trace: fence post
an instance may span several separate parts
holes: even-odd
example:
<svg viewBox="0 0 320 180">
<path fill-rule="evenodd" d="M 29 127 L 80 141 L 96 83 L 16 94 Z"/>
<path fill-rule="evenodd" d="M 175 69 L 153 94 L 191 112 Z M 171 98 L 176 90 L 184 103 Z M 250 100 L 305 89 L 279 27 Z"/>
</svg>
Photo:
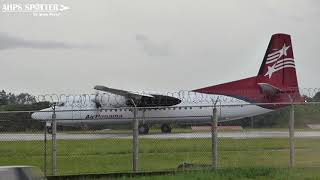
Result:
<svg viewBox="0 0 320 180">
<path fill-rule="evenodd" d="M 218 167 L 218 159 L 217 146 L 218 136 L 217 138 L 218 132 L 218 119 L 216 106 L 214 106 L 213 111 L 211 127 L 212 141 L 212 165 L 214 169 L 217 169 Z"/>
<path fill-rule="evenodd" d="M 254 128 L 254 117 L 252 117 L 254 116 L 250 117 L 250 124 L 251 128 Z"/>
<path fill-rule="evenodd" d="M 137 108 L 133 100 L 132 101 L 134 105 L 133 114 L 133 171 L 136 172 L 139 170 L 139 134 L 138 130 L 139 122 L 137 116 Z"/>
<path fill-rule="evenodd" d="M 56 156 L 57 152 L 55 151 L 57 151 L 56 142 L 56 118 L 55 105 L 53 106 L 52 123 L 52 128 L 51 126 L 52 130 L 52 175 L 54 176 L 56 175 L 57 165 Z"/>
<path fill-rule="evenodd" d="M 295 155 L 294 138 L 294 119 L 295 121 L 294 112 L 294 105 L 292 104 L 290 108 L 290 112 L 289 127 L 289 137 L 290 153 L 290 168 L 293 168 L 294 167 L 295 159 Z"/>
<path fill-rule="evenodd" d="M 47 121 L 44 121 L 44 174 L 46 178 L 47 176 Z"/>
</svg>

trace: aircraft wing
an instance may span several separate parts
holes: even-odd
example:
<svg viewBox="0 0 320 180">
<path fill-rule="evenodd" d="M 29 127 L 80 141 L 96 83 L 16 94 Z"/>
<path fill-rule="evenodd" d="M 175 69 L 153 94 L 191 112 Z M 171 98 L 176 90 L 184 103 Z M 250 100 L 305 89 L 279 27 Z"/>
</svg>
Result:
<svg viewBox="0 0 320 180">
<path fill-rule="evenodd" d="M 154 96 L 149 94 L 143 93 L 129 92 L 131 91 L 121 90 L 119 89 L 109 88 L 105 86 L 98 85 L 94 87 L 94 89 L 106 92 L 113 94 L 118 95 L 125 97 L 129 99 L 141 99 L 143 97 L 148 97 L 153 98 Z"/>
<path fill-rule="evenodd" d="M 145 107 L 164 106 L 172 106 L 181 103 L 181 100 L 177 98 L 171 96 L 155 94 L 139 93 L 116 89 L 110 88 L 103 86 L 98 85 L 94 87 L 94 89 L 106 92 L 113 94 L 122 96 L 128 99 L 130 99 L 134 100 L 137 106 L 140 107 Z"/>
</svg>

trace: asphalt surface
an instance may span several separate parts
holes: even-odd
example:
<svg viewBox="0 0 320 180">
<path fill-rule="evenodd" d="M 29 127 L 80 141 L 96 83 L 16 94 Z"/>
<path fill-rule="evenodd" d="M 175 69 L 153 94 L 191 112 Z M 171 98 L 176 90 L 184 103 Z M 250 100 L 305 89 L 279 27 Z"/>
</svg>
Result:
<svg viewBox="0 0 320 180">
<path fill-rule="evenodd" d="M 219 132 L 218 135 L 219 138 L 245 139 L 252 138 L 285 138 L 289 137 L 289 133 L 285 131 L 241 131 L 237 132 Z M 57 139 L 64 140 L 84 140 L 105 139 L 109 138 L 120 139 L 130 139 L 133 137 L 129 134 L 77 134 L 57 133 Z M 194 133 L 180 133 L 164 134 L 160 134 L 140 135 L 139 138 L 154 139 L 183 139 L 206 138 L 211 138 L 211 132 L 196 132 Z M 27 141 L 44 140 L 44 134 L 0 134 L 0 141 Z M 320 138 L 320 131 L 295 131 L 295 138 Z M 47 134 L 47 139 L 51 139 L 51 135 Z"/>
</svg>

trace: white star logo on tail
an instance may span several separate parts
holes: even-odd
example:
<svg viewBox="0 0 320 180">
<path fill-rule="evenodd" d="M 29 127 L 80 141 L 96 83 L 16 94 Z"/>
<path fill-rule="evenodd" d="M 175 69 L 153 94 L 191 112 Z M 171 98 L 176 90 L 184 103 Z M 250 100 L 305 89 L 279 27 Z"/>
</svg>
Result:
<svg viewBox="0 0 320 180">
<path fill-rule="evenodd" d="M 267 58 L 266 65 L 274 63 L 271 67 L 271 65 L 268 65 L 268 70 L 265 76 L 269 76 L 269 80 L 271 78 L 273 73 L 278 71 L 284 68 L 291 67 L 295 68 L 294 61 L 294 59 L 292 58 L 285 58 L 280 60 L 281 57 L 283 56 L 287 57 L 287 50 L 291 47 L 286 45 L 285 43 L 282 48 L 272 53 L 268 54 Z"/>
<path fill-rule="evenodd" d="M 290 47 L 291 46 L 287 46 L 287 48 L 285 43 L 282 48 L 283 49 L 278 50 L 280 51 L 280 57 L 282 57 L 282 55 L 287 56 L 287 51 Z"/>
<path fill-rule="evenodd" d="M 272 66 L 268 66 L 268 72 L 264 75 L 267 76 L 268 74 L 269 78 L 270 79 L 273 73 L 274 71 L 275 73 L 275 64 Z"/>
</svg>

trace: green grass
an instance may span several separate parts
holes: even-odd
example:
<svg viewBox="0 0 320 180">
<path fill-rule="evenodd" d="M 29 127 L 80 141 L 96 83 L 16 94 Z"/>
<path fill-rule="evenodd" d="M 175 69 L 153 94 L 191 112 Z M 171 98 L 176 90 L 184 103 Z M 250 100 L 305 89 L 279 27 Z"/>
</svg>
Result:
<svg viewBox="0 0 320 180">
<path fill-rule="evenodd" d="M 58 174 L 100 173 L 113 172 L 127 172 L 131 170 L 132 158 L 132 141 L 129 139 L 100 139 L 98 140 L 58 140 L 57 146 L 58 150 L 58 156 L 57 160 L 58 168 Z M 261 168 L 278 167 L 284 168 L 288 167 L 289 158 L 288 139 L 283 138 L 276 138 L 272 139 L 219 139 L 219 166 L 222 168 L 250 168 L 257 167 Z M 211 154 L 211 146 L 210 139 L 174 139 L 170 140 L 140 139 L 140 164 L 141 170 L 157 170 L 176 169 L 181 162 L 187 162 L 197 164 L 210 164 Z M 44 147 L 42 141 L 32 141 L 28 142 L 0 142 L 0 165 L 34 165 L 43 168 L 43 152 Z M 320 167 L 320 146 L 319 139 L 296 139 L 296 167 Z M 49 140 L 48 145 L 48 155 L 50 155 L 50 147 L 51 143 Z M 48 169 L 51 169 L 50 164 L 50 156 L 48 156 Z"/>
<path fill-rule="evenodd" d="M 60 133 L 79 134 L 132 134 L 132 130 L 124 129 L 111 129 L 109 130 L 87 130 L 67 131 L 59 131 Z M 288 128 L 245 128 L 241 130 L 225 129 L 219 129 L 220 132 L 239 132 L 250 131 L 248 132 L 255 131 L 288 131 Z M 172 133 L 203 133 L 211 132 L 211 130 L 193 130 L 190 128 L 173 128 L 172 131 Z M 149 134 L 157 134 L 162 133 L 160 128 L 151 128 L 149 132 Z M 319 131 L 318 129 L 302 128 L 295 128 L 295 131 Z M 43 132 L 38 132 L 41 133 Z"/>
<path fill-rule="evenodd" d="M 77 134 L 132 134 L 132 130 L 130 129 L 116 129 L 92 130 L 88 129 L 90 130 L 59 130 L 58 133 Z M 242 132 L 263 131 L 288 131 L 288 128 L 245 128 L 241 130 L 225 129 L 219 129 L 219 132 Z M 171 133 L 204 133 L 211 132 L 211 130 L 193 130 L 190 128 L 173 128 Z M 3 132 L 5 131 L 0 132 L 0 136 L 2 134 L 23 134 L 28 133 L 39 134 L 43 134 L 43 130 L 26 130 L 28 131 L 10 132 Z M 152 127 L 149 132 L 149 134 L 157 134 L 162 133 L 160 128 L 156 128 Z M 320 129 L 300 128 L 295 128 L 295 131 L 304 131 L 302 132 L 309 131 L 320 131 Z"/>
<path fill-rule="evenodd" d="M 137 177 L 123 177 L 119 179 L 134 180 L 209 180 L 207 179 L 214 180 L 226 179 L 231 180 L 247 180 L 254 179 L 267 180 L 271 179 L 278 180 L 288 179 L 293 180 L 299 180 L 304 179 L 313 180 L 320 179 L 320 168 L 312 168 L 286 169 L 280 168 L 282 169 L 268 168 L 245 168 L 247 169 L 239 168 L 227 168 L 221 169 L 215 171 L 211 170 L 207 170 L 186 172 L 180 172 L 174 175 L 153 176 Z M 103 180 L 102 178 L 98 180 Z"/>
<path fill-rule="evenodd" d="M 60 132 L 74 134 L 132 134 L 132 129 L 105 129 L 101 130 L 85 130 L 67 131 L 58 131 Z M 172 133 L 188 133 L 195 132 L 190 128 L 173 128 L 172 131 Z M 161 131 L 160 127 L 157 128 L 153 127 L 149 129 L 149 134 L 157 134 L 161 133 Z"/>
</svg>

